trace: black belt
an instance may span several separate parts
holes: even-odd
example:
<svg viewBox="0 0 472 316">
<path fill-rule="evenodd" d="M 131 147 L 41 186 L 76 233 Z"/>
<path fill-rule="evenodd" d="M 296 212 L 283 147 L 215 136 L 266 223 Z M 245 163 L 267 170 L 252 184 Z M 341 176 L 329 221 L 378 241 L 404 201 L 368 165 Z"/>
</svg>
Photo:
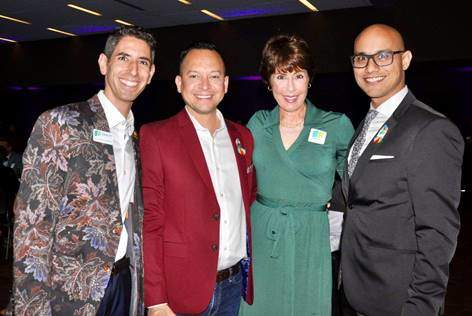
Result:
<svg viewBox="0 0 472 316">
<path fill-rule="evenodd" d="M 129 257 L 123 257 L 123 258 L 115 262 L 112 270 L 111 275 L 115 275 L 119 273 L 125 269 L 129 268 L 130 264 L 130 260 Z"/>
<path fill-rule="evenodd" d="M 216 282 L 218 283 L 227 279 L 232 276 L 236 275 L 240 270 L 240 262 L 238 262 L 238 263 L 228 268 L 217 272 Z"/>
</svg>

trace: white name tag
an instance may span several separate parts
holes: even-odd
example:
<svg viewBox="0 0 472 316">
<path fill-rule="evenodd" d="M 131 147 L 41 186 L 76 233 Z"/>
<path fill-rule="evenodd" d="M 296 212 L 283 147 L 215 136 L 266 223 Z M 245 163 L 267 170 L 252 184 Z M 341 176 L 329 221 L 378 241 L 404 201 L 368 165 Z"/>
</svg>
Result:
<svg viewBox="0 0 472 316">
<path fill-rule="evenodd" d="M 111 145 L 113 144 L 113 140 L 112 133 L 96 129 L 93 129 L 93 141 L 105 144 Z"/>
<path fill-rule="evenodd" d="M 324 144 L 327 136 L 327 132 L 315 128 L 311 128 L 308 139 L 308 141 L 313 143 L 320 144 Z"/>
</svg>

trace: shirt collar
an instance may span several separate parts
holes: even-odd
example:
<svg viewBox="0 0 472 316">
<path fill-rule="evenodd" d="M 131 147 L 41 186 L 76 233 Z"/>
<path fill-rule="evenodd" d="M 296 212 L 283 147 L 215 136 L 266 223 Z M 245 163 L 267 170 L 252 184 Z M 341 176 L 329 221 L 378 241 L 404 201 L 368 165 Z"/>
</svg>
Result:
<svg viewBox="0 0 472 316">
<path fill-rule="evenodd" d="M 194 126 L 197 131 L 208 131 L 208 129 L 201 125 L 197 120 L 191 113 L 188 109 L 186 104 L 185 109 L 189 116 Z M 226 124 L 223 116 L 221 112 L 217 109 L 216 110 L 216 114 L 219 121 L 220 125 L 215 131 L 215 134 L 225 129 L 226 129 Z"/>
<path fill-rule="evenodd" d="M 381 114 L 387 117 L 390 117 L 400 104 L 408 92 L 408 87 L 405 85 L 402 89 L 388 99 L 375 109 L 370 103 L 370 108 L 371 110 L 375 110 Z"/>
<path fill-rule="evenodd" d="M 131 136 L 134 131 L 134 116 L 132 111 L 130 110 L 127 118 L 125 118 L 106 96 L 103 90 L 98 91 L 98 97 L 106 116 L 108 124 L 110 129 L 121 126 L 124 126 L 126 129 L 127 136 Z"/>
<path fill-rule="evenodd" d="M 323 120 L 323 113 L 308 99 L 306 99 L 307 109 L 306 108 L 305 119 L 305 125 L 315 124 Z"/>
</svg>

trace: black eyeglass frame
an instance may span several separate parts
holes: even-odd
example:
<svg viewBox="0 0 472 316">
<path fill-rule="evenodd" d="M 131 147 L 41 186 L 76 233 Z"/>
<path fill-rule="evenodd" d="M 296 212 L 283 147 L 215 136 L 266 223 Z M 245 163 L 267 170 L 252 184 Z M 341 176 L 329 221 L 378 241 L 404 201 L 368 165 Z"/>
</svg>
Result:
<svg viewBox="0 0 472 316">
<path fill-rule="evenodd" d="M 407 50 L 389 51 L 391 50 L 383 50 L 373 54 L 359 54 L 350 56 L 350 58 L 351 64 L 353 68 L 363 68 L 367 67 L 370 59 L 372 59 L 375 64 L 379 67 L 383 67 L 391 65 L 393 63 L 394 57 L 397 54 L 403 53 Z M 383 65 L 379 65 L 376 61 L 374 57 L 382 53 L 391 53 L 392 55 L 391 62 L 388 64 Z M 365 66 L 355 66 L 354 63 L 354 58 L 358 57 L 359 56 L 367 57 L 367 60 Z"/>
</svg>

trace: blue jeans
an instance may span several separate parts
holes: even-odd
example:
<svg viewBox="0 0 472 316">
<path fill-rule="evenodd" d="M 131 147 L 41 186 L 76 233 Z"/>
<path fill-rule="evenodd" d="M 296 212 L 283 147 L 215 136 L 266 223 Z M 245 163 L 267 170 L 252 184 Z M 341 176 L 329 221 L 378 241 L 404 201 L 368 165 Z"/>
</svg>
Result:
<svg viewBox="0 0 472 316">
<path fill-rule="evenodd" d="M 227 279 L 216 284 L 210 303 L 207 308 L 203 313 L 199 314 L 201 316 L 237 316 L 238 314 L 241 301 L 242 285 L 242 273 L 240 270 L 236 275 L 232 276 Z M 184 315 L 178 314 L 179 316 Z"/>
</svg>

